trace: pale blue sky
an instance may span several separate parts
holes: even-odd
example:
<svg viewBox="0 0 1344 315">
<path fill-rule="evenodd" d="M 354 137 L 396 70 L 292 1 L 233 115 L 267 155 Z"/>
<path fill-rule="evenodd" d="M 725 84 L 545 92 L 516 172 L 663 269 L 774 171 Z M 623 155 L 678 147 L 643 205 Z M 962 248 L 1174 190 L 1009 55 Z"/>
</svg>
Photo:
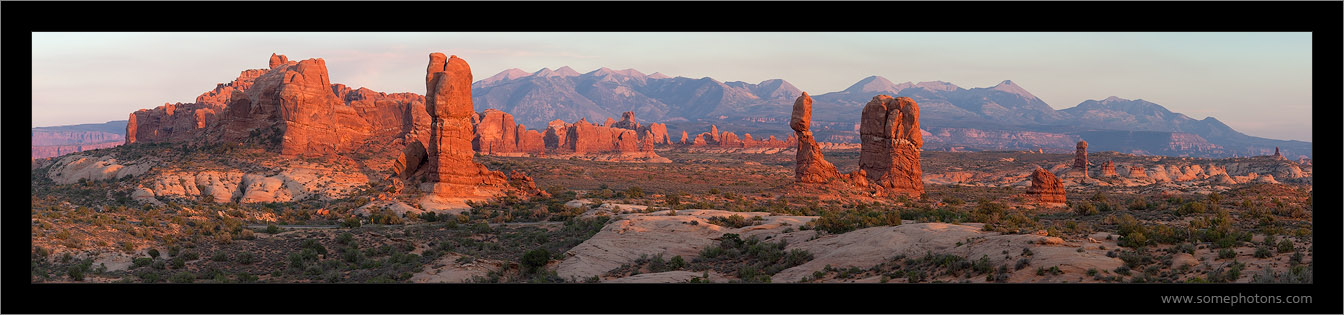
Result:
<svg viewBox="0 0 1344 315">
<path fill-rule="evenodd" d="M 286 54 L 291 59 L 325 58 L 333 82 L 385 92 L 423 92 L 423 74 L 428 54 L 436 51 L 461 57 L 470 63 L 476 81 L 512 67 L 528 71 L 569 66 L 583 74 L 603 66 L 615 69 L 635 68 L 641 72 L 754 83 L 779 77 L 814 95 L 841 90 L 869 75 L 881 75 L 894 82 L 943 80 L 967 88 L 990 86 L 1010 79 L 1058 109 L 1070 108 L 1085 100 L 1113 96 L 1151 101 L 1199 120 L 1212 115 L 1245 134 L 1277 139 L 1311 140 L 1311 33 L 696 33 L 652 33 L 33 33 L 33 127 L 124 120 L 132 111 L 173 102 L 190 102 L 219 83 L 233 80 L 243 69 L 264 68 L 271 53 Z"/>
</svg>

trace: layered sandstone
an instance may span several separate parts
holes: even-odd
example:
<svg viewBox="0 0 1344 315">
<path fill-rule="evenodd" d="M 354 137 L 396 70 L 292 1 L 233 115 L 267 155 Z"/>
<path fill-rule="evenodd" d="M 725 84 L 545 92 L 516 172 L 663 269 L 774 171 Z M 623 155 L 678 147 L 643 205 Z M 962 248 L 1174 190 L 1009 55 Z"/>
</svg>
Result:
<svg viewBox="0 0 1344 315">
<path fill-rule="evenodd" d="M 319 58 L 292 62 L 282 55 L 272 55 L 268 69 L 244 70 L 237 79 L 198 96 L 195 103 L 174 103 L 132 113 L 128 121 L 126 143 L 149 142 L 181 142 L 188 143 L 255 142 L 269 146 L 284 155 L 323 154 L 355 151 L 364 143 L 407 142 L 412 139 L 428 142 L 428 116 L 423 107 L 423 97 L 412 93 L 385 94 L 362 88 L 354 90 L 339 84 L 331 84 L 324 60 Z"/>
<path fill-rule="evenodd" d="M 869 182 L 890 192 L 918 196 L 924 192 L 920 159 L 920 149 L 923 143 L 919 126 L 919 112 L 917 103 L 907 97 L 893 98 L 886 95 L 878 95 L 865 105 L 861 117 L 860 133 L 862 141 L 859 163 L 860 169 L 866 172 Z"/>
<path fill-rule="evenodd" d="M 1079 141 L 1076 146 L 1075 157 L 1074 162 L 1072 166 L 1072 171 L 1080 173 L 1086 176 L 1088 172 L 1087 149 L 1088 145 L 1086 141 Z"/>
<path fill-rule="evenodd" d="M 825 159 L 820 148 L 817 144 L 810 129 L 811 122 L 812 102 L 810 95 L 805 92 L 796 99 L 790 121 L 790 127 L 794 130 L 798 140 L 796 158 L 795 177 L 798 182 L 807 183 L 826 183 L 840 176 L 836 167 Z M 705 141 L 697 135 L 696 142 Z"/>
<path fill-rule="evenodd" d="M 1114 177 L 1118 176 L 1116 172 L 1115 165 L 1113 162 L 1108 160 L 1107 162 L 1103 164 L 1100 176 L 1098 177 Z"/>
<path fill-rule="evenodd" d="M 1038 167 L 1031 175 L 1031 185 L 1027 190 L 1027 195 L 1038 201 L 1048 203 L 1062 203 L 1066 202 L 1065 193 L 1062 182 L 1052 173 L 1042 168 Z"/>
</svg>

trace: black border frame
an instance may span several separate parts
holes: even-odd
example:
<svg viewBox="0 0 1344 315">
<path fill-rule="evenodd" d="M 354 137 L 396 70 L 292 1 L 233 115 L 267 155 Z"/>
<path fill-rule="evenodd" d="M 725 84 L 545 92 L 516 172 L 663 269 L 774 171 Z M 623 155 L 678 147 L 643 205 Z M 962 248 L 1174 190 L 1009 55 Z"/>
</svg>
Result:
<svg viewBox="0 0 1344 315">
<path fill-rule="evenodd" d="M 1 2 L 4 40 L 11 46 L 3 51 L 10 91 L 24 91 L 32 68 L 29 48 L 32 31 L 303 31 L 332 32 L 355 31 L 977 31 L 1068 31 L 1072 32 L 1187 31 L 1313 32 L 1313 102 L 1332 109 L 1341 102 L 1341 14 L 1344 2 L 702 2 L 55 2 Z M 1336 313 L 1344 313 L 1341 303 L 1341 252 L 1317 251 L 1314 259 L 1326 267 L 1316 270 L 1314 285 L 1194 284 L 934 284 L 902 285 L 841 284 L 703 285 L 672 284 L 652 285 L 605 284 L 589 285 L 339 285 L 315 284 L 221 285 L 191 284 L 33 284 L 18 276 L 16 258 L 5 265 L 6 313 L 660 313 Z M 1161 304 L 1158 295 L 1314 295 L 1313 304 Z M 1338 211 L 1315 211 L 1315 243 L 1325 248 L 1341 249 Z M 9 254 L 19 254 L 25 239 L 18 211 L 6 211 Z M 1317 174 L 1338 174 L 1339 150 L 1315 150 Z M 507 23 L 524 17 L 570 17 L 561 24 Z M 1336 134 L 1312 132 L 1317 141 L 1337 145 Z M 1339 198 L 1322 198 L 1326 209 L 1339 209 Z M 1314 181 L 1334 193 L 1336 178 Z M 17 154 L 9 154 L 7 168 L 18 172 Z M 9 123 L 5 135 L 17 138 L 19 124 Z M 22 94 L 10 93 L 4 100 L 18 103 Z M 630 18 L 601 19 L 614 12 Z M 149 302 L 163 307 L 147 308 Z"/>
</svg>

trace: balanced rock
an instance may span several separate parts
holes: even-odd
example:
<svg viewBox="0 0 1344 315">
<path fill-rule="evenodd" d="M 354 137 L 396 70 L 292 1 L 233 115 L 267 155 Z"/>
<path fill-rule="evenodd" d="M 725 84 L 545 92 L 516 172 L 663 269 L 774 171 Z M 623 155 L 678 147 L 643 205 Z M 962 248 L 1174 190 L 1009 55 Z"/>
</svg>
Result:
<svg viewBox="0 0 1344 315">
<path fill-rule="evenodd" d="M 1062 182 L 1052 173 L 1038 166 L 1031 176 L 1031 185 L 1027 190 L 1027 194 L 1040 202 L 1051 203 L 1062 203 L 1066 202 L 1065 193 Z"/>
<path fill-rule="evenodd" d="M 840 176 L 840 174 L 834 165 L 826 161 L 810 130 L 812 103 L 810 96 L 805 92 L 796 99 L 790 121 L 790 127 L 794 130 L 798 140 L 796 158 L 795 175 L 797 182 L 810 183 L 825 183 Z M 700 136 L 695 139 L 699 144 L 704 141 Z"/>
<path fill-rule="evenodd" d="M 865 171 L 870 182 L 876 186 L 885 188 L 892 193 L 902 193 L 913 196 L 920 196 L 924 191 L 920 159 L 920 149 L 923 143 L 919 125 L 919 111 L 917 103 L 908 97 L 893 98 L 886 95 L 878 95 L 866 104 L 862 112 L 860 129 L 861 145 L 859 164 L 860 169 Z"/>
</svg>

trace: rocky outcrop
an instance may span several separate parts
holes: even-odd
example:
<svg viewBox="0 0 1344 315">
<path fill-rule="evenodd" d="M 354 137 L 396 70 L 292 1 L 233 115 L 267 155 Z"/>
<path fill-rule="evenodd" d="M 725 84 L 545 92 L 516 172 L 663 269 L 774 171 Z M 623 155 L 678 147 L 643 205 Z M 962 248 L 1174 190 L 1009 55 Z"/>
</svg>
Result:
<svg viewBox="0 0 1344 315">
<path fill-rule="evenodd" d="M 892 193 L 902 193 L 913 196 L 920 196 L 924 191 L 920 161 L 920 149 L 923 143 L 919 126 L 919 112 L 918 105 L 908 97 L 893 98 L 886 95 L 877 95 L 862 110 L 860 131 L 862 143 L 859 161 L 859 168 L 866 172 L 869 182 Z"/>
<path fill-rule="evenodd" d="M 630 111 L 622 113 L 622 120 L 618 122 L 609 123 L 608 125 L 609 127 L 626 129 L 635 130 L 639 130 L 641 126 L 634 119 L 634 113 Z M 610 118 L 608 121 L 612 121 Z"/>
<path fill-rule="evenodd" d="M 1031 175 L 1031 185 L 1027 190 L 1027 195 L 1040 202 L 1047 203 L 1065 203 L 1065 192 L 1062 182 L 1052 173 L 1042 168 L 1038 167 Z"/>
<path fill-rule="evenodd" d="M 797 182 L 806 183 L 825 183 L 840 176 L 836 167 L 825 159 L 810 130 L 812 107 L 812 99 L 805 91 L 794 103 L 792 115 L 789 124 L 797 136 L 798 142 L 796 157 L 795 176 Z M 696 141 L 703 142 L 702 137 L 697 136 Z"/>
<path fill-rule="evenodd" d="M 54 182 L 58 184 L 73 184 L 85 180 L 91 181 L 112 180 L 136 176 L 143 174 L 151 168 L 154 163 L 148 162 L 134 162 L 120 161 L 109 156 L 95 157 L 76 154 L 63 157 L 52 164 L 48 171 L 47 176 Z"/>
<path fill-rule="evenodd" d="M 518 130 L 512 116 L 502 111 L 494 109 L 486 109 L 479 117 L 478 123 L 474 127 L 475 133 L 472 142 L 472 146 L 475 151 L 485 154 L 510 153 L 518 152 L 517 139 Z"/>
<path fill-rule="evenodd" d="M 568 139 L 567 138 L 568 130 L 571 125 L 561 120 L 556 119 L 548 123 L 543 139 L 544 145 L 546 149 L 556 149 L 566 144 Z"/>
<path fill-rule="evenodd" d="M 507 182 L 503 173 L 489 170 L 482 165 L 474 162 L 471 140 L 473 134 L 471 120 L 475 113 L 472 109 L 470 86 L 472 79 L 469 65 L 463 60 L 454 56 L 450 59 L 441 53 L 431 53 L 426 79 L 426 106 L 431 118 L 431 137 L 426 149 L 428 164 L 427 180 L 431 182 L 441 184 L 443 188 L 434 188 L 436 195 L 445 196 L 475 197 L 481 195 L 475 191 L 480 187 L 502 188 Z"/>
<path fill-rule="evenodd" d="M 130 144 L 140 142 L 187 142 L 201 138 L 205 132 L 205 127 L 214 125 L 218 118 L 217 113 L 223 109 L 215 104 L 203 103 L 165 103 L 164 105 L 151 109 L 142 109 L 130 114 L 128 119 L 125 143 Z"/>
<path fill-rule="evenodd" d="M 1140 179 L 1145 180 L 1150 179 L 1146 173 L 1145 169 L 1138 165 L 1131 165 L 1129 169 L 1128 177 L 1132 179 Z"/>
<path fill-rule="evenodd" d="M 423 97 L 412 93 L 381 93 L 362 88 L 352 89 L 339 84 L 331 84 L 324 60 L 319 58 L 292 62 L 282 55 L 273 55 L 268 63 L 269 69 L 244 70 L 237 79 L 198 96 L 195 103 L 176 103 L 131 113 L 128 124 L 126 143 L 157 142 L 213 143 L 224 142 L 257 142 L 268 146 L 284 155 L 316 155 L 352 151 L 369 142 L 381 143 L 419 139 L 422 143 L 428 141 L 428 115 L 423 109 Z"/>
<path fill-rule="evenodd" d="M 684 145 L 688 145 L 693 141 L 689 139 L 688 133 L 684 130 L 683 129 L 682 134 L 679 143 L 679 144 Z"/>
<path fill-rule="evenodd" d="M 1107 162 L 1103 164 L 1099 177 L 1116 177 L 1118 176 L 1116 172 L 1115 165 L 1113 162 L 1108 160 Z"/>
<path fill-rule="evenodd" d="M 1083 176 L 1087 176 L 1088 172 L 1087 149 L 1088 145 L 1086 141 L 1079 141 L 1076 146 L 1075 156 L 1071 171 L 1083 174 Z"/>
</svg>

